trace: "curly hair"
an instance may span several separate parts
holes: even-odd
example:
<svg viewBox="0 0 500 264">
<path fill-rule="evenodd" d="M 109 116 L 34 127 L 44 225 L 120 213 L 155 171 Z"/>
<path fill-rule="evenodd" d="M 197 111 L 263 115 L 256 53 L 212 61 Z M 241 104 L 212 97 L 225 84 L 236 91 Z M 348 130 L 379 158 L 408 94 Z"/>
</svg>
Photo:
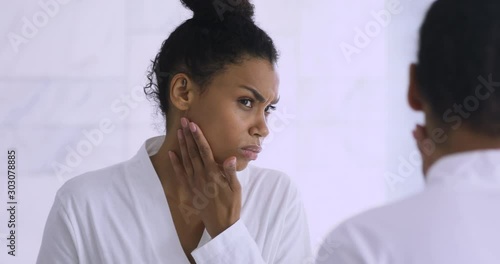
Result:
<svg viewBox="0 0 500 264">
<path fill-rule="evenodd" d="M 144 91 L 148 98 L 154 100 L 158 105 L 165 119 L 169 110 L 169 95 L 170 83 L 173 76 L 179 73 L 187 74 L 200 88 L 202 93 L 215 75 L 223 71 L 227 65 L 241 63 L 245 57 L 263 58 L 273 64 L 278 60 L 278 54 L 272 39 L 260 28 L 253 22 L 254 6 L 246 0 L 181 0 L 182 4 L 193 11 L 193 17 L 187 20 L 177 27 L 163 43 L 160 50 L 152 62 L 151 70 L 147 74 L 148 84 L 144 87 Z"/>
</svg>

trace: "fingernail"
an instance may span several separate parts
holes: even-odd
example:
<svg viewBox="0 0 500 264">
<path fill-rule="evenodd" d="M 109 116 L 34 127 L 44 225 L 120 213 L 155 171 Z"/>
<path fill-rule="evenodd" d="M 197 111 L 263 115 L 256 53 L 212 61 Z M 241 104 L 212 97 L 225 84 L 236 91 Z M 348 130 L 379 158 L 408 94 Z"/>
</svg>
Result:
<svg viewBox="0 0 500 264">
<path fill-rule="evenodd" d="M 183 116 L 181 119 L 181 126 L 184 128 L 186 128 L 188 125 L 187 121 Z"/>
<path fill-rule="evenodd" d="M 195 124 L 192 122 L 191 121 L 189 125 L 191 132 L 196 132 L 197 129 Z"/>
<path fill-rule="evenodd" d="M 177 132 L 178 138 L 181 139 L 183 138 L 183 133 L 181 129 L 180 128 Z"/>
<path fill-rule="evenodd" d="M 229 165 L 230 163 L 230 166 L 235 167 L 236 165 L 236 158 L 234 158 L 230 161 Z"/>
</svg>

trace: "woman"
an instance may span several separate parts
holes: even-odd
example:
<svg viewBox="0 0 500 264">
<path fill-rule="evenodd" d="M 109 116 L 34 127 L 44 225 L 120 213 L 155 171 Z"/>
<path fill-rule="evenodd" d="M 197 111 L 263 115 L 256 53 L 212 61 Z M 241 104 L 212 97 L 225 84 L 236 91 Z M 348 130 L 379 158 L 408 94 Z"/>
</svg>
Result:
<svg viewBox="0 0 500 264">
<path fill-rule="evenodd" d="M 266 120 L 278 101 L 278 78 L 275 68 L 277 52 L 270 37 L 253 23 L 253 6 L 247 1 L 181 1 L 195 13 L 193 17 L 178 27 L 163 44 L 153 63 L 153 70 L 148 76 L 151 82 L 145 89 L 146 93 L 156 99 L 166 119 L 166 136 L 148 139 L 132 159 L 116 165 L 71 179 L 58 192 L 47 222 L 37 263 L 203 263 L 301 263 L 311 255 L 305 212 L 296 189 L 284 173 L 247 165 L 251 160 L 255 160 L 261 150 L 262 141 L 269 133 Z"/>
<path fill-rule="evenodd" d="M 419 33 L 418 63 L 409 65 L 408 103 L 413 110 L 423 112 L 425 124 L 416 126 L 413 134 L 422 158 L 422 168 L 425 179 L 425 188 L 420 192 L 390 204 L 361 213 L 340 224 L 326 238 L 317 255 L 317 264 L 349 263 L 354 264 L 410 264 L 414 263 L 437 264 L 449 263 L 458 264 L 480 263 L 485 264 L 498 264 L 500 259 L 500 213 L 498 206 L 500 199 L 500 98 L 497 90 L 500 84 L 500 0 L 438 0 L 433 2 L 426 14 Z"/>
</svg>

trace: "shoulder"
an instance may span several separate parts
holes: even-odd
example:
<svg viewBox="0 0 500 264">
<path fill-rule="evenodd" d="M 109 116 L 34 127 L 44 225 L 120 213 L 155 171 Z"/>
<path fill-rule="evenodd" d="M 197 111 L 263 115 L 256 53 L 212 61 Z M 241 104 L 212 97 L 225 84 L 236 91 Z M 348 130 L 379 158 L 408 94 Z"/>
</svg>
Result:
<svg viewBox="0 0 500 264">
<path fill-rule="evenodd" d="M 97 170 L 85 173 L 70 179 L 63 184 L 56 193 L 56 198 L 61 200 L 64 203 L 72 201 L 97 200 L 110 195 L 115 190 L 125 185 L 130 174 L 130 168 L 135 165 L 133 160 L 129 160 L 107 167 Z"/>
<path fill-rule="evenodd" d="M 289 178 L 287 174 L 281 171 L 273 169 L 260 167 L 255 165 L 248 165 L 248 176 L 253 179 L 256 180 L 263 180 L 261 179 L 276 181 L 289 181 Z"/>
<path fill-rule="evenodd" d="M 249 188 L 254 188 L 258 187 L 270 190 L 277 191 L 290 192 L 297 193 L 297 187 L 289 176 L 284 172 L 278 170 L 266 168 L 259 167 L 254 165 L 249 165 L 247 177 L 247 184 Z"/>
<path fill-rule="evenodd" d="M 384 238 L 385 234 L 379 225 L 385 222 L 380 218 L 376 219 L 379 214 L 381 208 L 368 211 L 355 216 L 343 222 L 334 229 L 328 233 L 318 251 L 316 264 L 323 263 L 387 263 L 378 261 L 382 258 L 386 259 L 392 256 L 391 242 Z"/>
<path fill-rule="evenodd" d="M 244 194 L 249 199 L 253 198 L 260 201 L 268 201 L 268 205 L 274 204 L 279 206 L 283 209 L 302 205 L 301 196 L 298 188 L 291 178 L 284 172 L 277 170 L 259 167 L 254 165 L 248 167 L 248 172 L 242 185 Z"/>
<path fill-rule="evenodd" d="M 416 227 L 424 223 L 424 219 L 427 211 L 435 205 L 435 201 L 433 199 L 433 195 L 430 195 L 431 190 L 425 190 L 420 193 L 411 196 L 397 201 L 391 202 L 385 205 L 374 208 L 361 213 L 351 218 L 345 222 L 346 227 L 355 227 L 363 230 L 375 232 L 379 229 L 381 234 L 388 235 L 397 235 L 406 232 L 409 225 Z"/>
<path fill-rule="evenodd" d="M 320 250 L 324 254 L 335 251 L 336 256 L 348 259 L 357 259 L 361 258 L 365 261 L 376 259 L 393 259 L 398 255 L 402 244 L 409 237 L 415 237 L 425 227 L 424 212 L 426 209 L 427 197 L 425 192 L 389 204 L 368 210 L 352 217 L 343 222 L 339 225 L 327 235 Z"/>
</svg>

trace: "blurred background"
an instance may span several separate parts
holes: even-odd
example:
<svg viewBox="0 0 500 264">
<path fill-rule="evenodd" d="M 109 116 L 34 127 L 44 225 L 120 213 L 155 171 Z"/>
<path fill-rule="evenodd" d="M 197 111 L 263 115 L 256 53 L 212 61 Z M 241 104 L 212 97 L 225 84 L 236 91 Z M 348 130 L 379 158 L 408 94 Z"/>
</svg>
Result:
<svg viewBox="0 0 500 264">
<path fill-rule="evenodd" d="M 298 0 L 252 0 L 256 7 L 256 21 L 274 40 L 281 54 L 278 66 L 281 98 L 278 109 L 269 119 L 271 133 L 258 160 L 254 164 L 287 172 L 299 188 L 307 211 L 314 253 L 326 234 L 342 221 L 365 210 L 400 199 L 419 191 L 423 185 L 420 159 L 411 132 L 417 122 L 422 122 L 423 116 L 410 110 L 406 100 L 409 64 L 415 61 L 419 26 L 431 0 L 390 0 L 312 1 Z M 17 154 L 17 257 L 7 255 L 7 210 L 0 210 L 0 264 L 35 263 L 46 219 L 57 190 L 65 181 L 84 172 L 104 167 L 131 158 L 147 138 L 163 134 L 163 119 L 156 111 L 154 103 L 147 100 L 142 91 L 150 64 L 163 42 L 174 28 L 192 15 L 179 1 L 137 0 L 118 1 L 76 0 L 26 0 L 20 1 L 4 1 L 0 13 L 0 163 L 7 168 L 7 149 L 15 149 Z M 7 207 L 7 174 L 0 174 L 0 208 Z M 90 135 L 102 135 L 92 141 Z M 105 131 L 99 128 L 104 124 L 109 128 Z"/>
</svg>

